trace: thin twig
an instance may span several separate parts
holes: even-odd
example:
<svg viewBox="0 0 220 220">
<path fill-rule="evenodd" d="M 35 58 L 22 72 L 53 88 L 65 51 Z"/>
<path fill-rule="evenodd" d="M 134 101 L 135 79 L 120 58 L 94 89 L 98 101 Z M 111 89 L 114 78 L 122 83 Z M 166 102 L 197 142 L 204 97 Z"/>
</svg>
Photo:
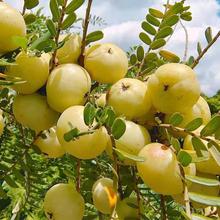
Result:
<svg viewBox="0 0 220 220">
<path fill-rule="evenodd" d="M 24 1 L 22 12 L 22 16 L 24 16 L 24 13 L 25 15 L 26 9 L 25 3 Z"/>
<path fill-rule="evenodd" d="M 61 10 L 61 14 L 60 18 L 58 22 L 57 33 L 56 32 L 55 40 L 56 48 L 52 54 L 51 65 L 51 70 L 53 70 L 54 66 L 55 68 L 56 62 L 57 49 L 58 47 L 60 34 L 62 29 L 62 25 L 65 14 L 65 10 L 67 5 L 68 0 L 64 0 L 64 3 Z"/>
<path fill-rule="evenodd" d="M 90 14 L 92 3 L 93 0 L 88 0 L 88 3 L 86 11 L 85 19 L 83 23 L 83 35 L 82 39 L 81 52 L 79 59 L 79 64 L 82 66 L 84 66 L 84 54 L 86 46 L 86 39 L 89 23 L 90 18 Z"/>
<path fill-rule="evenodd" d="M 191 68 L 195 68 L 197 66 L 201 59 L 212 45 L 215 43 L 220 36 L 220 31 L 219 31 L 209 44 L 206 46 L 207 47 L 203 49 L 200 55 L 196 58 L 194 62 L 191 66 Z"/>
<path fill-rule="evenodd" d="M 81 177 L 80 172 L 81 164 L 81 160 L 79 159 L 77 159 L 77 163 L 76 174 L 76 189 L 79 193 L 80 192 L 81 184 Z"/>
<path fill-rule="evenodd" d="M 189 40 L 187 28 L 185 27 L 181 20 L 180 19 L 180 23 L 185 33 L 185 47 L 184 51 L 183 62 L 186 62 L 188 54 L 188 48 Z"/>
<path fill-rule="evenodd" d="M 141 219 L 141 215 L 140 202 L 140 192 L 138 186 L 138 180 L 136 175 L 136 171 L 135 167 L 131 167 L 132 171 L 132 173 L 134 180 L 135 185 L 134 183 L 135 190 L 134 188 L 136 194 L 137 200 L 138 217 L 138 219 Z"/>
<path fill-rule="evenodd" d="M 162 195 L 160 195 L 160 200 L 161 200 L 160 204 L 161 210 L 161 219 L 163 220 L 167 220 L 166 206 L 165 201 L 165 197 Z"/>
</svg>

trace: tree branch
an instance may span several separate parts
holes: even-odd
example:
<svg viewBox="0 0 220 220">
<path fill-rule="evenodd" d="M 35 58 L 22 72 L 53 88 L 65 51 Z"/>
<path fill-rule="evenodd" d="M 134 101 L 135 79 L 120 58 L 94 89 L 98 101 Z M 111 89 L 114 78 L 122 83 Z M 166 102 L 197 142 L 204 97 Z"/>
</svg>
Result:
<svg viewBox="0 0 220 220">
<path fill-rule="evenodd" d="M 213 44 L 216 42 L 220 35 L 220 31 L 219 31 L 209 44 L 205 47 L 207 48 L 204 48 L 200 55 L 199 55 L 191 66 L 191 68 L 195 68 L 198 64 L 202 58 Z"/>
<path fill-rule="evenodd" d="M 186 62 L 188 53 L 188 42 L 189 44 L 188 36 L 188 32 L 186 28 L 180 19 L 180 23 L 185 33 L 185 48 L 184 52 L 183 61 Z"/>
<path fill-rule="evenodd" d="M 161 219 L 163 220 L 167 220 L 166 206 L 165 201 L 165 197 L 162 195 L 160 195 L 160 199 L 161 203 L 160 201 L 161 213 Z"/>
<path fill-rule="evenodd" d="M 88 3 L 86 11 L 85 19 L 83 23 L 83 35 L 82 39 L 81 52 L 79 59 L 79 64 L 82 66 L 84 66 L 84 54 L 86 46 L 86 39 L 89 23 L 90 18 L 90 14 L 92 3 L 93 0 L 88 0 Z"/>
</svg>

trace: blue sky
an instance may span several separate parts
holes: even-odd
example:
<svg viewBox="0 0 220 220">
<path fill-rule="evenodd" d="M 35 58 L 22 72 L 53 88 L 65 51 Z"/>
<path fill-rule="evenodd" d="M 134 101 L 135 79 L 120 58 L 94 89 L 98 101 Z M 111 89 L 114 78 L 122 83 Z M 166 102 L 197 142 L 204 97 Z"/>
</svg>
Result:
<svg viewBox="0 0 220 220">
<path fill-rule="evenodd" d="M 152 7 L 160 9 L 165 1 L 163 0 L 94 0 L 92 14 L 100 16 L 105 20 L 108 25 L 102 28 L 106 38 L 102 41 L 115 43 L 127 50 L 132 45 L 142 44 L 138 38 L 138 35 L 141 30 L 140 25 L 141 21 L 144 20 L 148 8 Z M 189 34 L 189 48 L 188 55 L 196 55 L 196 45 L 199 40 L 205 48 L 206 43 L 204 36 L 204 32 L 207 26 L 212 26 L 214 35 L 220 28 L 220 0 L 185 0 L 191 6 L 191 10 L 193 15 L 193 20 L 189 23 L 185 23 Z M 216 91 L 220 89 L 220 64 L 219 60 L 220 56 L 220 38 L 213 48 L 210 49 L 206 56 L 195 69 L 201 84 L 202 91 L 208 95 L 213 95 Z M 185 36 L 181 26 L 177 26 L 176 32 L 166 47 L 168 49 L 176 53 L 182 57 L 183 55 L 183 50 L 185 43 Z M 4 0 L 7 2 L 17 8 L 21 9 L 23 0 Z M 45 12 L 49 15 L 48 6 L 48 0 L 40 0 L 40 5 L 45 7 Z M 79 16 L 83 16 L 85 11 L 85 7 L 82 7 L 78 12 Z"/>
</svg>

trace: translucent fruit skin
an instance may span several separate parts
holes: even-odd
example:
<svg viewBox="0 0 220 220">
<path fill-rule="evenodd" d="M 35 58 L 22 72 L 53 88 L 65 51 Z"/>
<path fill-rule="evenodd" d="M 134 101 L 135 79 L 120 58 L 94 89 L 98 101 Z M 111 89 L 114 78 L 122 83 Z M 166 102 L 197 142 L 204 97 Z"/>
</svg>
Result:
<svg viewBox="0 0 220 220">
<path fill-rule="evenodd" d="M 25 53 L 26 52 L 22 52 L 17 55 L 16 60 L 16 65 L 9 66 L 6 72 L 7 75 L 15 77 L 20 77 L 22 80 L 27 82 L 20 84 L 12 86 L 15 90 L 22 94 L 31 94 L 35 92 L 43 86 L 46 82 L 49 75 L 49 59 L 48 54 L 42 54 L 41 57 L 31 56 Z"/>
<path fill-rule="evenodd" d="M 0 54 L 3 54 L 14 50 L 18 47 L 13 43 L 13 40 L 12 40 L 14 36 L 20 36 L 22 37 L 26 35 L 26 27 L 25 22 L 22 15 L 21 16 L 20 12 L 3 2 L 0 2 L 0 28 L 1 32 L 0 37 Z"/>
<path fill-rule="evenodd" d="M 135 119 L 147 114 L 151 107 L 152 106 L 151 101 L 150 92 L 149 94 L 148 88 L 144 83 L 139 80 L 135 79 L 128 78 L 124 78 L 115 83 L 111 88 L 108 94 L 107 95 L 107 104 L 113 107 L 117 115 L 121 116 L 125 116 L 128 119 Z"/>
<path fill-rule="evenodd" d="M 125 123 L 126 125 L 126 130 L 125 132 L 120 139 L 116 140 L 116 148 L 120 150 L 124 151 L 130 154 L 135 155 L 137 156 L 141 149 L 146 145 L 150 143 L 151 139 L 150 135 L 147 129 L 146 128 L 131 121 L 127 121 L 126 119 Z M 126 159 L 123 161 L 125 165 L 135 165 L 137 164 L 133 161 L 128 159 Z M 109 154 L 112 155 L 112 147 L 110 142 L 106 149 Z"/>
<path fill-rule="evenodd" d="M 92 193 L 93 203 L 96 208 L 96 209 L 105 214 L 111 214 L 112 211 L 117 200 L 117 194 L 114 190 L 113 185 L 113 180 L 112 180 L 108 178 L 100 178 L 102 179 L 98 179 L 94 184 L 92 189 Z M 110 193 L 110 194 L 107 193 L 107 189 Z M 109 201 L 111 200 L 116 200 L 114 201 Z M 115 203 L 113 204 L 110 203 Z M 110 195 L 110 199 L 109 197 Z"/>
<path fill-rule="evenodd" d="M 83 105 L 86 100 L 86 96 L 89 92 L 91 88 L 91 80 L 89 75 L 85 69 L 80 66 L 76 64 L 64 64 L 60 65 L 53 70 L 49 76 L 46 88 L 47 94 L 47 99 L 50 106 L 55 110 L 62 113 L 66 109 L 71 106 L 78 105 Z"/>
<path fill-rule="evenodd" d="M 62 47 L 58 49 L 57 54 L 57 56 L 59 64 L 73 63 L 77 63 L 77 61 L 80 55 L 81 51 L 81 41 L 82 41 L 81 37 L 77 34 L 71 34 Z M 67 36 L 68 35 L 61 35 L 59 39 L 59 41 L 60 41 L 64 40 Z"/>
<path fill-rule="evenodd" d="M 201 113 L 201 116 L 203 120 L 203 124 L 207 124 L 210 121 L 211 117 L 211 112 L 208 104 L 205 99 L 201 96 L 200 97 L 198 101 L 197 101 L 196 105 L 199 109 Z"/>
<path fill-rule="evenodd" d="M 74 187 L 68 184 L 64 184 L 60 183 L 62 184 L 57 184 L 50 188 L 47 192 L 45 196 L 44 203 L 44 209 L 45 213 L 48 218 L 48 219 L 63 220 L 82 220 L 85 208 L 85 203 L 83 198 L 74 188 Z"/>
<path fill-rule="evenodd" d="M 41 136 L 37 138 L 37 139 L 34 144 L 35 145 L 45 154 L 50 158 L 55 158 L 62 157 L 65 153 L 64 149 L 63 148 L 59 142 L 56 133 L 56 127 L 53 127 L 48 130 L 50 131 L 45 131 L 44 134 L 47 137 L 45 138 L 41 137 Z"/>
<path fill-rule="evenodd" d="M 45 97 L 35 93 L 36 94 L 28 95 L 19 95 L 15 97 L 13 104 L 13 112 L 17 121 L 23 125 L 28 127 L 34 130 L 38 133 L 41 131 L 48 129 L 56 124 L 57 120 L 58 120 L 59 114 L 51 109 L 48 105 Z"/>
<path fill-rule="evenodd" d="M 200 88 L 199 83 L 193 70 L 189 67 L 183 64 L 169 63 L 170 64 L 165 64 L 158 68 L 156 72 L 149 78 L 148 82 L 148 86 L 151 96 L 154 107 L 161 112 L 165 113 L 184 112 L 191 108 L 198 101 L 200 94 Z"/>
<path fill-rule="evenodd" d="M 120 201 L 119 200 L 117 204 L 116 211 L 118 216 L 118 220 L 133 219 L 138 219 L 138 209 L 130 206 L 129 204 L 134 204 L 132 205 L 137 206 L 137 198 L 135 197 L 128 197 L 124 199 Z M 140 208 L 142 212 L 144 208 L 143 205 L 143 204 L 141 201 Z"/>
<path fill-rule="evenodd" d="M 128 69 L 128 59 L 126 54 L 122 49 L 117 46 L 113 44 L 108 43 L 104 43 L 104 44 L 95 45 L 88 49 L 86 53 L 85 58 L 84 64 L 85 68 L 89 73 L 90 74 L 92 79 L 101 83 L 114 83 L 119 80 L 123 78 L 126 74 Z"/>
<path fill-rule="evenodd" d="M 159 143 L 152 143 L 147 145 L 139 152 L 139 156 L 144 158 L 146 160 L 143 162 L 137 162 L 137 166 L 138 172 L 141 178 L 142 178 L 146 185 L 156 192 L 165 195 L 171 195 L 180 194 L 183 190 L 183 184 L 181 180 L 179 166 L 175 155 L 171 149 Z"/>
<path fill-rule="evenodd" d="M 95 101 L 96 105 L 103 108 L 106 106 L 106 93 L 101 93 L 103 94 L 97 94 L 97 97 Z"/>
<path fill-rule="evenodd" d="M 84 106 L 72 106 L 64 111 L 60 117 L 57 124 L 57 135 L 59 140 L 61 144 L 65 149 L 66 152 L 80 159 L 90 159 L 94 158 L 98 156 L 105 150 L 107 143 L 108 139 L 108 135 L 106 129 L 102 127 L 98 129 L 93 133 L 84 135 L 76 139 L 69 142 L 66 142 L 63 135 L 71 130 L 70 124 L 75 128 L 79 129 L 80 132 L 86 132 L 90 129 L 89 128 L 84 122 L 84 116 L 83 114 L 84 110 Z"/>
</svg>

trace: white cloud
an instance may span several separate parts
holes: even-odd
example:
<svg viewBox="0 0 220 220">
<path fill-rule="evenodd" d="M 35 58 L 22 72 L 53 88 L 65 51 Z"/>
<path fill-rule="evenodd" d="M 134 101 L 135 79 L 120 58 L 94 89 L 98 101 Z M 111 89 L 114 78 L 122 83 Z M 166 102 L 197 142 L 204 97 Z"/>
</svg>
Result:
<svg viewBox="0 0 220 220">
<path fill-rule="evenodd" d="M 105 1 L 101 0 L 95 0 L 93 3 L 93 9 L 92 14 L 94 15 L 101 16 L 108 24 L 108 26 L 104 28 L 105 37 L 104 42 L 112 42 L 117 44 L 126 49 L 133 45 L 141 43 L 138 37 L 140 30 L 140 24 L 142 20 L 144 20 L 146 14 L 149 7 L 154 7 L 162 10 L 162 5 L 166 0 L 112 0 Z M 197 42 L 200 41 L 204 47 L 206 44 L 204 36 L 204 31 L 207 26 L 211 26 L 215 34 L 220 28 L 220 16 L 219 18 L 220 4 L 215 0 L 187 0 L 186 2 L 190 5 L 193 16 L 193 21 L 184 23 L 187 28 L 189 35 L 189 55 L 197 56 L 196 47 Z M 220 54 L 220 39 L 208 52 L 196 69 L 201 85 L 203 92 L 209 95 L 213 94 L 220 89 L 220 64 L 219 60 Z M 181 26 L 178 26 L 175 33 L 167 46 L 167 48 L 175 52 L 181 56 L 183 56 L 183 51 L 185 43 L 185 35 Z M 9 3 L 20 9 L 22 4 L 23 0 L 5 0 Z M 40 5 L 46 7 L 47 14 L 49 13 L 48 8 L 49 0 L 40 0 Z M 77 11 L 80 16 L 84 16 L 85 10 L 85 5 Z"/>
</svg>

